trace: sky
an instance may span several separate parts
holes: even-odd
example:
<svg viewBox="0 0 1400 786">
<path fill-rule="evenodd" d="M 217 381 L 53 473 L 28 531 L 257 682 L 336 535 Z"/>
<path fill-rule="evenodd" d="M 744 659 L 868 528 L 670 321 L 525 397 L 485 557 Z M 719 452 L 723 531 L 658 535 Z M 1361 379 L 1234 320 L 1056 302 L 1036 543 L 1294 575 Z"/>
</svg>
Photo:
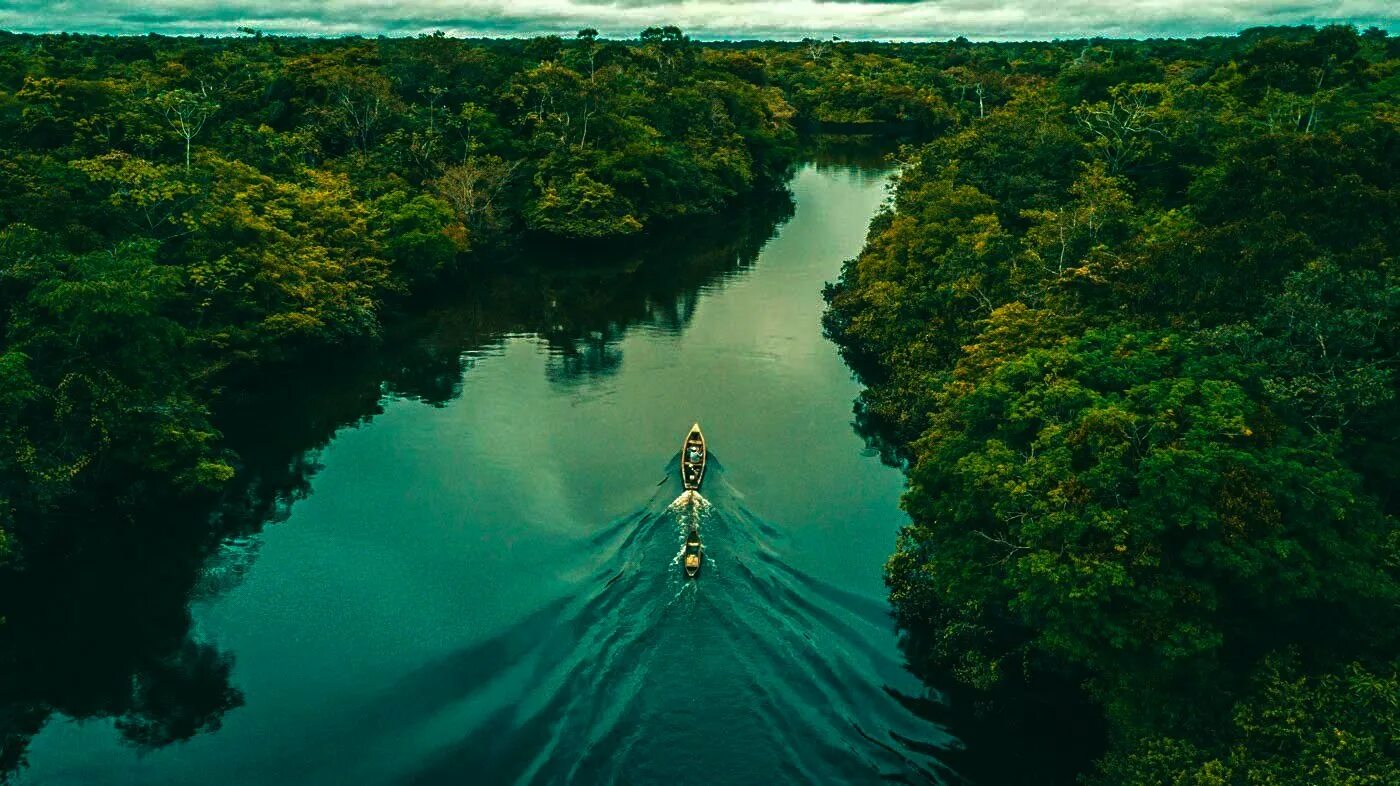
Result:
<svg viewBox="0 0 1400 786">
<path fill-rule="evenodd" d="M 838 36 L 850 39 L 943 40 L 961 35 L 974 39 L 1042 39 L 1092 36 L 1129 37 L 1230 34 L 1255 25 L 1348 23 L 1400 33 L 1400 0 L 0 0 L 0 30 L 31 32 L 143 33 L 229 35 L 244 26 L 279 34 L 337 35 L 412 35 L 437 31 L 463 36 L 518 36 L 551 33 L 570 34 L 583 27 L 594 27 L 608 37 L 633 38 L 645 26 L 675 24 L 700 39 L 791 38 Z"/>
</svg>

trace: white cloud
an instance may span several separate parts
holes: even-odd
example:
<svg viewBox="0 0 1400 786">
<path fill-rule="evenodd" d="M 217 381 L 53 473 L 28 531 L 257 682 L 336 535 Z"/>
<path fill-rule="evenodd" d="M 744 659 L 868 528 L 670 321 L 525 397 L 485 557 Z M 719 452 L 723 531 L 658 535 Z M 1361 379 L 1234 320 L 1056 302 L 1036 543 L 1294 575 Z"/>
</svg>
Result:
<svg viewBox="0 0 1400 786">
<path fill-rule="evenodd" d="M 1230 33 L 1252 25 L 1345 22 L 1396 30 L 1400 6 L 1385 0 L 983 0 L 916 0 L 912 2 L 829 0 L 145 0 L 0 0 L 0 29 L 30 32 L 59 31 L 118 33 L 228 34 L 245 25 L 270 32 L 328 35 L 349 34 L 413 34 L 438 30 L 457 35 L 517 35 L 570 32 L 589 25 L 612 37 L 633 37 L 642 27 L 675 23 L 700 38 L 798 38 L 808 35 L 839 35 L 851 38 L 944 39 L 958 35 L 984 39 L 1094 36 L 1173 36 Z"/>
</svg>

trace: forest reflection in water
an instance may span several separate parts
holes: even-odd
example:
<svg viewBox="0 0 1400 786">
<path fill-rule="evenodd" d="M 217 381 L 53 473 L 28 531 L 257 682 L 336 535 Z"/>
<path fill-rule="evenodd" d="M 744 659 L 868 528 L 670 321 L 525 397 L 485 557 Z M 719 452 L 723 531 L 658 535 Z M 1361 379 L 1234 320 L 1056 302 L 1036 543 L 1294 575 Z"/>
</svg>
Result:
<svg viewBox="0 0 1400 786">
<path fill-rule="evenodd" d="M 388 395 L 441 406 L 460 395 L 465 374 L 508 335 L 533 334 L 549 344 L 548 379 L 561 386 L 614 371 L 621 362 L 617 341 L 633 326 L 680 333 L 693 316 L 697 293 L 746 270 L 794 207 L 786 190 L 758 193 L 725 215 L 700 219 L 621 248 L 532 248 L 494 270 L 477 271 L 414 309 L 427 311 L 395 322 L 381 343 L 361 351 L 309 358 L 294 368 L 273 369 L 254 385 L 224 398 L 218 422 L 240 470 L 234 487 L 213 507 L 151 500 L 134 515 L 103 521 L 104 511 L 86 511 L 30 555 L 24 570 L 0 578 L 0 780 L 23 767 L 28 742 L 54 712 L 79 720 L 112 718 L 124 741 L 139 748 L 156 748 L 219 729 L 223 715 L 245 701 L 230 679 L 234 658 L 193 635 L 190 602 L 232 589 L 256 558 L 258 531 L 285 518 L 293 504 L 307 495 L 319 465 L 316 452 L 340 430 L 375 418 Z"/>
</svg>

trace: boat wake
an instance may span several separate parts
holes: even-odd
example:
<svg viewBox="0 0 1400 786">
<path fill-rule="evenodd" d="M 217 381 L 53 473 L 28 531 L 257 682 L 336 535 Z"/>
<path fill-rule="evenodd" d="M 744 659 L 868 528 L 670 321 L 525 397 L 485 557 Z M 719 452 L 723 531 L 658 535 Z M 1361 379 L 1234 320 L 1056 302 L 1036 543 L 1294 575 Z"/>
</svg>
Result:
<svg viewBox="0 0 1400 786">
<path fill-rule="evenodd" d="M 667 513 L 674 516 L 678 524 L 682 538 L 680 547 L 672 561 L 672 565 L 683 566 L 687 576 L 693 578 L 698 575 L 700 563 L 693 560 L 687 563 L 687 555 L 692 549 L 692 544 L 699 554 L 695 558 L 713 566 L 713 560 L 706 559 L 704 546 L 700 544 L 700 533 L 702 521 L 709 515 L 714 507 L 697 490 L 687 489 L 667 507 Z"/>
<path fill-rule="evenodd" d="M 388 690 L 358 717 L 369 722 L 360 737 L 382 755 L 383 781 L 457 784 L 467 772 L 483 783 L 645 783 L 674 781 L 680 772 L 703 772 L 705 783 L 753 783 L 760 772 L 771 782 L 936 783 L 952 778 L 940 758 L 959 743 L 910 708 L 930 698 L 901 664 L 885 603 L 826 584 L 783 563 L 778 532 L 740 504 L 715 464 L 705 482 L 711 498 L 688 490 L 666 503 L 676 486 L 661 486 L 650 503 L 600 529 L 589 542 L 592 559 L 569 593 L 504 632 L 425 665 Z M 699 580 L 687 579 L 677 565 L 687 532 L 696 526 L 705 532 L 706 567 Z"/>
<path fill-rule="evenodd" d="M 685 511 L 698 511 L 712 507 L 710 502 L 703 497 L 698 490 L 685 490 L 667 506 L 667 510 L 676 512 Z"/>
</svg>

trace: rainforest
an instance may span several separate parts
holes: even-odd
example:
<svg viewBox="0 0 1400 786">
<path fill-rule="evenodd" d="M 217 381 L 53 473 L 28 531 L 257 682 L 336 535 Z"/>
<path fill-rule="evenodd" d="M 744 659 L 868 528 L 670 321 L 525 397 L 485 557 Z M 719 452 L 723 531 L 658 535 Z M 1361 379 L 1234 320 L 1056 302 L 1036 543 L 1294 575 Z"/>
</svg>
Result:
<svg viewBox="0 0 1400 786">
<path fill-rule="evenodd" d="M 678 739 L 696 735 L 704 782 L 920 782 L 1361 786 L 1400 781 L 1400 282 L 1400 42 L 1378 27 L 1260 27 L 1208 38 L 896 43 L 839 40 L 700 42 L 673 25 L 614 40 L 593 29 L 535 38 L 225 36 L 0 35 L 0 780 L 67 783 L 234 782 L 614 782 L 665 778 Z M 697 416 L 715 452 L 703 514 L 713 564 L 688 584 L 673 569 L 667 457 Z M 728 687 L 724 698 L 652 705 L 685 676 Z M 317 755 L 278 747 L 314 724 Z M 538 660 L 532 680 L 509 668 Z"/>
</svg>

